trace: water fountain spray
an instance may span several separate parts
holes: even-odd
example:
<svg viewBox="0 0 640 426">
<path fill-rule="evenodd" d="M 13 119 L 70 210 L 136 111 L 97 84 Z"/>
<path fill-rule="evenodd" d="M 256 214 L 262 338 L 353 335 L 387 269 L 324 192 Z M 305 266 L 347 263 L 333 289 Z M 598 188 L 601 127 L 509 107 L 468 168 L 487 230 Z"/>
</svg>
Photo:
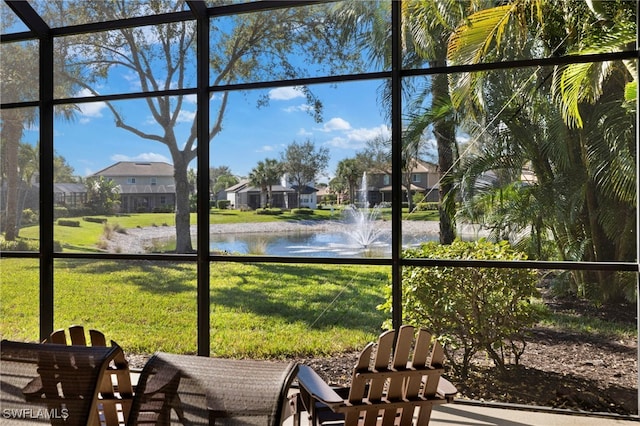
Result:
<svg viewBox="0 0 640 426">
<path fill-rule="evenodd" d="M 379 205 L 372 207 L 369 206 L 367 185 L 367 173 L 363 172 L 361 187 L 358 196 L 358 205 L 352 204 L 345 209 L 348 225 L 349 223 L 348 232 L 351 239 L 362 248 L 367 248 L 377 241 L 385 231 L 378 226 L 377 221 L 380 217 L 381 211 Z"/>
</svg>

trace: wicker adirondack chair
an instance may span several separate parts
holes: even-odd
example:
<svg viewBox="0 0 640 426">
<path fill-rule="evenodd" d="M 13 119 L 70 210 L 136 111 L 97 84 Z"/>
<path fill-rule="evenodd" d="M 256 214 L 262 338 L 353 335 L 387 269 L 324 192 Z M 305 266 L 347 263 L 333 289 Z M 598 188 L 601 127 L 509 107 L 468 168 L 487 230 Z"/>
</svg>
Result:
<svg viewBox="0 0 640 426">
<path fill-rule="evenodd" d="M 121 348 L 116 353 L 100 379 L 98 398 L 95 408 L 98 414 L 97 419 L 101 426 L 116 426 L 126 424 L 134 395 L 129 366 Z M 69 327 L 68 332 L 63 329 L 54 331 L 43 343 L 47 343 L 78 346 L 107 347 L 107 341 L 103 333 L 97 330 L 89 330 L 89 341 L 87 341 L 84 327 L 77 325 Z M 112 341 L 110 346 L 118 346 Z M 67 340 L 67 332 L 70 340 Z"/>
<path fill-rule="evenodd" d="M 301 393 L 301 399 L 313 425 L 321 425 L 329 421 L 344 420 L 345 426 L 366 425 L 426 425 L 429 421 L 433 405 L 451 402 L 457 390 L 449 381 L 442 377 L 444 356 L 442 347 L 426 330 L 420 329 L 416 335 L 414 326 L 402 326 L 397 336 L 393 330 L 380 335 L 377 344 L 371 343 L 362 351 L 353 372 L 351 387 L 343 392 L 330 386 L 312 369 L 307 366 L 299 366 L 298 377 Z"/>
</svg>

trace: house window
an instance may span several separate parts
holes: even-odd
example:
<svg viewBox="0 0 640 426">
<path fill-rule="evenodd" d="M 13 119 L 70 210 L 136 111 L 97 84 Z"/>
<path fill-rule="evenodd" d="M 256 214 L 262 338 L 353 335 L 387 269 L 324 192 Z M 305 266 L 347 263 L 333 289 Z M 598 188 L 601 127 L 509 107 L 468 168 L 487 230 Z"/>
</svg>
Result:
<svg viewBox="0 0 640 426">
<path fill-rule="evenodd" d="M 416 183 L 421 182 L 421 175 L 419 174 L 412 174 L 412 179 L 411 179 L 413 183 Z"/>
<path fill-rule="evenodd" d="M 383 178 L 383 185 L 386 186 L 390 185 L 391 176 L 389 175 L 384 175 Z"/>
<path fill-rule="evenodd" d="M 150 183 L 152 186 L 157 185 L 157 177 L 151 177 L 150 179 Z"/>
<path fill-rule="evenodd" d="M 135 184 L 136 182 L 136 178 L 134 177 L 130 177 L 128 178 L 127 179 L 127 184 Z"/>
<path fill-rule="evenodd" d="M 167 200 L 166 196 L 162 195 L 164 196 L 160 196 L 160 204 L 163 205 L 167 204 Z M 154 184 L 153 182 L 152 185 Z"/>
</svg>

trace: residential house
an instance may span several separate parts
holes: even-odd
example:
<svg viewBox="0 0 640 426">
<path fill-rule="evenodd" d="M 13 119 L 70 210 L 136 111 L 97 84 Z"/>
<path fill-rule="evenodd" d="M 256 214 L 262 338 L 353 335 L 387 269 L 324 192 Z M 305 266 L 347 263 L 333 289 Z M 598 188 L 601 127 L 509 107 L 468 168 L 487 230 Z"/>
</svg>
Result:
<svg viewBox="0 0 640 426">
<path fill-rule="evenodd" d="M 121 206 L 120 211 L 124 213 L 163 211 L 174 211 L 176 202 L 176 192 L 173 165 L 163 162 L 137 162 L 121 161 L 95 173 L 94 176 L 102 176 L 115 182 L 119 186 Z"/>
<path fill-rule="evenodd" d="M 290 186 L 287 181 L 286 177 L 283 177 L 279 185 L 273 185 L 271 189 L 272 198 L 269 203 L 271 207 L 286 209 L 298 207 L 308 207 L 313 209 L 317 208 L 317 199 L 316 194 L 318 190 L 311 186 L 307 185 L 301 190 L 300 197 L 300 203 L 297 202 L 297 185 Z M 231 208 L 255 210 L 262 207 L 261 200 L 261 188 L 250 185 L 249 180 L 243 180 L 239 183 L 226 189 L 227 199 L 230 203 Z"/>
<path fill-rule="evenodd" d="M 410 179 L 411 196 L 416 193 L 420 193 L 424 195 L 424 202 L 437 202 L 439 198 L 438 192 L 439 188 L 439 175 L 438 166 L 432 163 L 420 160 L 416 160 L 411 171 L 403 176 L 403 201 L 407 201 L 406 185 L 404 181 Z M 368 173 L 368 200 L 372 206 L 381 202 L 391 202 L 391 195 L 392 191 L 391 182 L 391 174 L 385 171 L 381 172 L 372 171 Z"/>
<path fill-rule="evenodd" d="M 243 210 L 254 210 L 262 207 L 261 196 L 261 188 L 250 185 L 249 180 L 243 180 L 235 185 L 226 189 L 227 199 L 230 203 L 230 207 Z M 284 187 L 281 185 L 273 185 L 271 189 L 272 193 L 272 198 L 269 206 L 279 208 L 289 208 L 292 195 L 295 200 L 295 192 L 293 189 Z"/>
</svg>

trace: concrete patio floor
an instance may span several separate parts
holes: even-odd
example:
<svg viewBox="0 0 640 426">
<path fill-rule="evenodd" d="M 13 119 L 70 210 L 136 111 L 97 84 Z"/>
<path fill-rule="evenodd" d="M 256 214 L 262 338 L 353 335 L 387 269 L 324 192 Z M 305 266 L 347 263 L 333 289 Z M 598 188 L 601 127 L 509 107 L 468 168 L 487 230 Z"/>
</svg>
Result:
<svg viewBox="0 0 640 426">
<path fill-rule="evenodd" d="M 571 413 L 555 412 L 551 410 L 539 411 L 525 410 L 486 406 L 480 405 L 460 404 L 453 403 L 436 407 L 433 411 L 430 426 L 451 426 L 455 425 L 472 426 L 588 426 L 608 426 L 637 424 L 638 420 L 623 418 L 614 418 L 606 416 L 595 416 L 579 415 Z"/>
<path fill-rule="evenodd" d="M 435 406 L 428 426 L 610 426 L 639 424 L 640 418 L 618 418 L 606 416 L 590 415 L 581 415 L 559 411 L 547 410 L 539 411 L 488 406 L 479 404 L 455 403 Z M 306 413 L 302 413 L 301 425 L 306 426 Z M 285 421 L 284 426 L 295 426 L 290 418 Z"/>
</svg>

